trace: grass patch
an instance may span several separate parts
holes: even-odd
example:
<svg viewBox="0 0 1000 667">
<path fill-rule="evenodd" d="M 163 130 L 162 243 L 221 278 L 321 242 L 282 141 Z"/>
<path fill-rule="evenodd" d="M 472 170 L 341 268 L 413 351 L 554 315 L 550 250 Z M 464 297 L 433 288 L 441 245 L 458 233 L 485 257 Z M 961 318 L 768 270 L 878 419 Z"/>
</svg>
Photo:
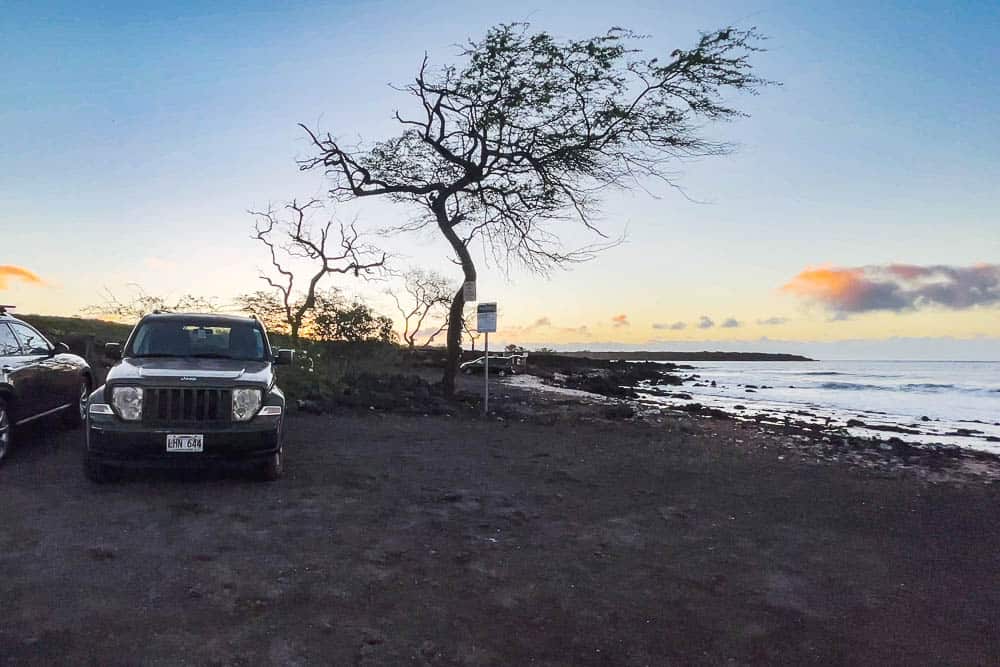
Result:
<svg viewBox="0 0 1000 667">
<path fill-rule="evenodd" d="M 65 338 L 83 336 L 94 336 L 97 343 L 101 345 L 106 342 L 125 342 L 134 325 L 88 318 L 52 316 L 31 314 L 25 315 L 14 314 L 16 317 L 30 324 L 38 329 L 49 338 L 59 341 Z"/>
<path fill-rule="evenodd" d="M 280 367 L 276 369 L 279 383 L 289 400 L 305 399 L 327 401 L 342 394 L 352 384 L 352 380 L 363 375 L 383 376 L 397 374 L 406 365 L 403 351 L 398 346 L 384 343 L 366 342 L 357 343 L 304 341 L 300 340 L 295 350 L 294 364 L 289 367 Z M 282 347 L 288 344 L 281 336 L 272 337 L 272 344 Z"/>
</svg>

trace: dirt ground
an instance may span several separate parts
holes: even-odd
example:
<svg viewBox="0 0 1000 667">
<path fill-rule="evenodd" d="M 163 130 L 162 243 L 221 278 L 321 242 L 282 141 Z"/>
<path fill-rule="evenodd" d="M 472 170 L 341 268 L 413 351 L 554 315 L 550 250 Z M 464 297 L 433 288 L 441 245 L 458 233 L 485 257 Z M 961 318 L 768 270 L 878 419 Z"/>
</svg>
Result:
<svg viewBox="0 0 1000 667">
<path fill-rule="evenodd" d="M 769 449 L 736 447 L 745 426 L 729 424 L 717 430 L 559 417 L 545 423 L 349 412 L 290 418 L 285 479 L 269 485 L 234 474 L 145 473 L 105 487 L 86 482 L 80 468 L 81 432 L 65 432 L 49 423 L 22 434 L 22 444 L 0 470 L 0 664 L 220 664 L 654 665 L 677 664 L 997 664 L 1000 654 L 1000 484 L 935 484 L 846 465 L 804 463 Z"/>
</svg>

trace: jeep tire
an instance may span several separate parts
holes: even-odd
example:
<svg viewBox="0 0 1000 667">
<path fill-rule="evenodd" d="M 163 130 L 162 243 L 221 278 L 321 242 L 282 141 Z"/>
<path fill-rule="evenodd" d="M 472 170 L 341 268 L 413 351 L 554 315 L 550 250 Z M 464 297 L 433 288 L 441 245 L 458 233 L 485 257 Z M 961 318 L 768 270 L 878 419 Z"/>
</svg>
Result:
<svg viewBox="0 0 1000 667">
<path fill-rule="evenodd" d="M 260 481 L 271 482 L 278 480 L 282 476 L 283 470 L 283 459 L 282 452 L 280 449 L 268 457 L 266 461 L 260 466 L 257 472 L 257 477 Z"/>
</svg>

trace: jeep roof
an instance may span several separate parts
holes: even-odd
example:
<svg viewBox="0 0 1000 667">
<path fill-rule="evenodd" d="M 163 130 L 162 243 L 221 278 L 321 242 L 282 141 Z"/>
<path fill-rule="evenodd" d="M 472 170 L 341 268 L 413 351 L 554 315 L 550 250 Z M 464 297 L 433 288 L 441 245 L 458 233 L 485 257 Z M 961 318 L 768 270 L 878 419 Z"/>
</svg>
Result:
<svg viewBox="0 0 1000 667">
<path fill-rule="evenodd" d="M 243 315 L 212 313 L 194 313 L 159 311 L 155 311 L 142 317 L 141 320 L 153 320 L 183 319 L 195 324 L 203 324 L 224 322 L 229 323 L 244 323 L 248 321 L 255 321 L 259 322 L 259 318 L 252 315 Z"/>
</svg>

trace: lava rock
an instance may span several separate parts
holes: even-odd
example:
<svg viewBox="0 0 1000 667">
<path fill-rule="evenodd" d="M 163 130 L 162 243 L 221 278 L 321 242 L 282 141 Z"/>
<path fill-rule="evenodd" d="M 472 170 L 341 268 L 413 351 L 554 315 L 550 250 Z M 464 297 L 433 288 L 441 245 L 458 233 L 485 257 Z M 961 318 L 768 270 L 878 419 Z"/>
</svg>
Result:
<svg viewBox="0 0 1000 667">
<path fill-rule="evenodd" d="M 636 415 L 634 408 L 627 404 L 616 404 L 605 407 L 603 411 L 603 416 L 608 419 L 616 420 L 632 418 Z"/>
</svg>

